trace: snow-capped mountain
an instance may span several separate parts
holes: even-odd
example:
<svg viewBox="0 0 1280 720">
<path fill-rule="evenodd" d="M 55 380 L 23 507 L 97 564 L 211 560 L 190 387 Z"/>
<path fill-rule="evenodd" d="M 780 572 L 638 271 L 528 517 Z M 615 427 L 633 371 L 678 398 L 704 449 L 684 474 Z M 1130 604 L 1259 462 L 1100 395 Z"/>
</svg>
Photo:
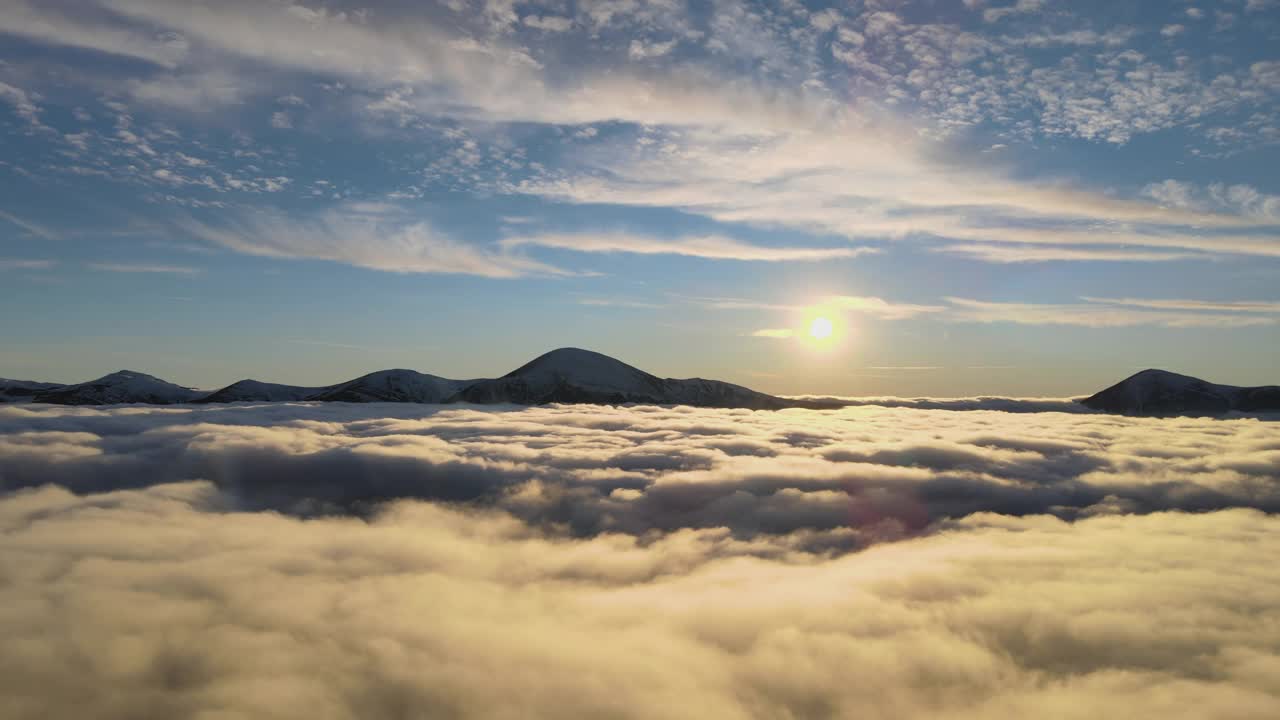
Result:
<svg viewBox="0 0 1280 720">
<path fill-rule="evenodd" d="M 87 383 L 43 390 L 32 399 L 37 402 L 68 404 L 156 403 L 196 402 L 201 403 L 306 401 L 446 403 L 453 402 L 531 404 L 554 403 L 590 403 L 597 404 L 640 403 L 769 409 L 789 407 L 833 407 L 834 403 L 779 398 L 725 382 L 702 379 L 662 379 L 600 353 L 574 348 L 562 348 L 545 354 L 497 379 L 454 380 L 402 369 L 380 371 L 331 386 L 309 387 L 244 380 L 206 394 L 138 373 L 123 371 Z"/>
<path fill-rule="evenodd" d="M 329 386 L 309 387 L 270 383 L 253 380 L 242 380 L 194 401 L 200 403 L 304 401 L 442 403 L 473 381 L 452 380 L 405 369 L 393 369 L 371 373 L 349 381 Z"/>
<path fill-rule="evenodd" d="M 742 386 L 716 380 L 660 378 L 608 356 L 584 349 L 562 348 L 547 353 L 496 379 L 454 380 L 404 369 L 383 370 L 330 386 L 312 387 L 243 380 L 208 394 L 141 373 L 123 370 L 89 382 L 69 385 L 0 379 L 0 400 L 77 405 L 140 403 L 154 404 L 301 401 L 515 404 L 573 403 L 606 404 L 632 403 L 756 409 L 833 408 L 850 404 L 839 399 L 783 398 L 764 394 Z M 1280 386 L 1242 387 L 1216 384 L 1170 372 L 1150 368 L 1079 402 L 1091 410 L 1138 415 L 1208 415 L 1229 412 L 1280 412 Z"/>
<path fill-rule="evenodd" d="M 474 382 L 461 391 L 454 400 L 478 403 L 511 403 L 518 404 L 573 403 L 613 404 L 622 403 L 682 404 L 712 407 L 739 407 L 761 409 L 774 409 L 791 406 L 789 401 L 725 382 L 699 379 L 662 379 L 603 354 L 575 348 L 562 348 L 547 353 L 499 378 Z"/>
<path fill-rule="evenodd" d="M 97 405 L 131 403 L 166 404 L 190 402 L 205 394 L 201 391 L 177 385 L 140 372 L 122 370 L 91 381 L 56 388 L 40 392 L 32 398 L 32 402 L 75 405 Z"/>
<path fill-rule="evenodd" d="M 264 402 L 301 401 L 331 389 L 333 387 L 306 387 L 263 382 L 249 379 L 239 381 L 193 401 L 197 403 Z"/>
<path fill-rule="evenodd" d="M 375 372 L 341 384 L 325 388 L 305 399 L 320 401 L 441 403 L 452 397 L 473 381 L 452 380 L 405 369 L 395 369 Z"/>
<path fill-rule="evenodd" d="M 30 401 L 34 395 L 64 387 L 62 384 L 0 378 L 0 402 L 15 402 Z"/>
<path fill-rule="evenodd" d="M 1251 412 L 1280 411 L 1280 386 L 1243 387 L 1215 384 L 1196 378 L 1156 369 L 1147 369 L 1080 401 L 1086 406 L 1096 410 L 1133 415 L 1208 415 L 1234 411 Z"/>
</svg>

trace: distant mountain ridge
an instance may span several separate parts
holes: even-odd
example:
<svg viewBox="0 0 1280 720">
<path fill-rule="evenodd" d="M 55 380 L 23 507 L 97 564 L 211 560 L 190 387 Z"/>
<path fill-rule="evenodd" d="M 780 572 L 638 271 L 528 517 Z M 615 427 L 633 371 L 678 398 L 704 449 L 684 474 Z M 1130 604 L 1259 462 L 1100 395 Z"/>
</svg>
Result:
<svg viewBox="0 0 1280 720">
<path fill-rule="evenodd" d="M 8 402 L 24 400 L 28 400 L 40 393 L 66 387 L 60 383 L 55 383 L 19 380 L 0 378 L 0 402 Z"/>
<path fill-rule="evenodd" d="M 361 402 L 396 402 L 439 403 L 446 402 L 473 381 L 454 380 L 403 369 L 395 369 L 371 373 L 351 381 L 327 388 L 309 399 L 324 401 Z"/>
<path fill-rule="evenodd" d="M 320 387 L 297 386 L 246 379 L 208 393 L 176 385 L 136 371 L 121 371 L 87 382 L 70 385 L 15 383 L 14 399 L 29 399 L 34 402 L 73 405 L 143 403 L 156 404 L 302 401 L 447 403 L 508 404 L 531 405 L 553 403 L 620 404 L 627 403 L 690 405 L 704 407 L 779 409 L 790 407 L 834 407 L 835 403 L 781 398 L 718 380 L 660 378 L 601 353 L 575 348 L 561 348 L 542 355 L 497 379 L 455 380 L 404 369 L 377 371 L 343 383 Z"/>
<path fill-rule="evenodd" d="M 204 395 L 201 391 L 168 382 L 147 374 L 128 370 L 122 370 L 91 381 L 62 386 L 36 393 L 32 398 L 32 402 L 74 405 L 100 405 L 129 403 L 170 404 L 190 402 Z"/>
<path fill-rule="evenodd" d="M 534 405 L 552 403 L 615 404 L 629 403 L 774 410 L 788 408 L 830 409 L 859 403 L 841 399 L 787 398 L 770 395 L 728 382 L 697 378 L 686 379 L 660 378 L 601 353 L 575 348 L 562 348 L 548 352 L 500 377 L 491 379 L 455 380 L 404 369 L 381 370 L 341 383 L 318 387 L 268 383 L 247 378 L 209 393 L 170 383 L 145 373 L 124 370 L 87 382 L 69 385 L 0 379 L 0 402 L 26 401 L 69 405 L 220 403 L 245 402 L 350 402 L 457 403 Z M 1147 369 L 1078 402 L 1089 410 L 1138 416 L 1215 415 L 1231 412 L 1280 412 L 1280 386 L 1241 387 L 1217 384 L 1163 370 Z"/>
<path fill-rule="evenodd" d="M 323 387 L 305 387 L 263 382 L 250 379 L 246 379 L 234 383 L 193 401 L 197 403 L 225 403 L 245 401 L 253 402 L 302 401 L 327 389 Z"/>
<path fill-rule="evenodd" d="M 1079 402 L 1094 410 L 1131 415 L 1214 415 L 1233 411 L 1244 412 L 1280 411 L 1280 386 L 1239 387 L 1212 383 L 1193 377 L 1156 369 L 1146 369 Z"/>
</svg>

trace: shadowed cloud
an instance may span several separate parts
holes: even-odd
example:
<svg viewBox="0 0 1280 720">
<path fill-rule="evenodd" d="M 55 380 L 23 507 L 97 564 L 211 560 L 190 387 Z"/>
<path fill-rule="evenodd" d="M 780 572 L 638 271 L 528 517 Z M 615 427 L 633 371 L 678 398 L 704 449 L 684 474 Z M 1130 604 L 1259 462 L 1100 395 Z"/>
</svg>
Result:
<svg viewBox="0 0 1280 720">
<path fill-rule="evenodd" d="M 507 509 L 535 525 L 567 527 L 577 535 L 727 526 L 737 537 L 844 528 L 847 548 L 923 530 L 934 522 L 980 511 L 1077 517 L 1099 503 L 1118 497 L 1134 512 L 1244 507 L 1280 511 L 1279 428 L 1260 420 L 1148 420 L 1091 414 L 966 412 L 869 405 L 829 411 L 791 410 L 768 412 L 649 406 L 620 407 L 550 406 L 523 408 L 332 403 L 241 405 L 219 407 L 70 409 L 36 405 L 0 408 L 0 481 L 8 489 L 56 483 L 80 492 L 196 480 L 210 481 L 247 509 L 271 509 L 300 514 L 370 511 L 372 504 L 398 498 L 473 502 Z"/>
</svg>

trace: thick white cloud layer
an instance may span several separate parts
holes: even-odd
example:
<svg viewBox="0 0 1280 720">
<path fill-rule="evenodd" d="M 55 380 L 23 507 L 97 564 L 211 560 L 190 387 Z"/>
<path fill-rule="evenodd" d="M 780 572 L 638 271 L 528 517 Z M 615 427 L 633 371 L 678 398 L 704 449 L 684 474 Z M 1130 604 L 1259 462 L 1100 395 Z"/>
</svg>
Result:
<svg viewBox="0 0 1280 720">
<path fill-rule="evenodd" d="M 1280 715 L 1280 627 L 1273 621 L 1280 583 L 1280 491 L 1280 424 L 1256 418 L 1158 420 L 1046 411 L 1067 401 L 979 398 L 805 411 L 762 412 L 649 407 L 482 408 L 462 406 L 291 404 L 194 407 L 0 406 L 0 718 L 260 717 L 649 718 L 1094 718 L 1098 717 L 1253 718 Z"/>
<path fill-rule="evenodd" d="M 726 527 L 740 538 L 805 531 L 811 547 L 853 547 L 923 532 L 940 520 L 985 511 L 1016 515 L 1049 513 L 1068 519 L 1118 506 L 1133 512 L 1244 507 L 1280 512 L 1280 425 L 1257 419 L 1137 419 L 1086 413 L 969 411 L 955 409 L 1047 410 L 1079 407 L 1062 400 L 1018 401 L 987 398 L 951 402 L 915 400 L 916 407 L 861 406 L 835 411 L 762 412 L 687 408 L 559 406 L 499 409 L 463 406 L 284 404 L 255 406 L 71 408 L 27 405 L 0 408 L 0 482 L 9 489 L 55 483 L 83 493 L 194 480 L 210 481 L 248 510 L 270 509 L 299 514 L 370 511 L 371 503 L 396 498 L 473 502 L 503 508 L 538 526 L 565 526 L 577 536 Z"/>
<path fill-rule="evenodd" d="M 410 500 L 390 506 L 368 521 L 345 518 L 303 520 L 272 513 L 224 512 L 228 502 L 207 482 L 80 496 L 49 486 L 0 499 L 0 669 L 0 714 L 7 718 L 273 717 L 630 718 L 1094 718 L 1098 717 L 1255 718 L 1280 715 L 1280 628 L 1275 622 L 1280 520 L 1252 510 L 1096 517 L 1069 524 L 1051 517 L 968 516 L 931 536 L 845 555 L 804 555 L 788 535 L 735 541 L 724 530 L 688 530 L 642 539 L 618 534 L 578 540 L 541 532 L 493 511 L 462 511 Z"/>
</svg>

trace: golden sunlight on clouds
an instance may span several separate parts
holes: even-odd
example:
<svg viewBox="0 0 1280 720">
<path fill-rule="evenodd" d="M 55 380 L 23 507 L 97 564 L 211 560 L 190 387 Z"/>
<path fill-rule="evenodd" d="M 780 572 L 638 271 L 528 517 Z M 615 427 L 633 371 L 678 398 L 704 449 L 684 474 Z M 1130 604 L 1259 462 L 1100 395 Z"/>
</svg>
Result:
<svg viewBox="0 0 1280 720">
<path fill-rule="evenodd" d="M 788 339 L 793 337 L 794 333 L 791 329 L 785 328 L 764 328 L 751 333 L 753 337 L 769 338 L 776 339 Z"/>
<path fill-rule="evenodd" d="M 752 337 L 786 340 L 798 340 L 806 347 L 811 349 L 828 350 L 834 349 L 841 344 L 847 332 L 843 316 L 837 309 L 825 304 L 802 307 L 791 327 L 759 329 L 751 333 Z"/>
</svg>

